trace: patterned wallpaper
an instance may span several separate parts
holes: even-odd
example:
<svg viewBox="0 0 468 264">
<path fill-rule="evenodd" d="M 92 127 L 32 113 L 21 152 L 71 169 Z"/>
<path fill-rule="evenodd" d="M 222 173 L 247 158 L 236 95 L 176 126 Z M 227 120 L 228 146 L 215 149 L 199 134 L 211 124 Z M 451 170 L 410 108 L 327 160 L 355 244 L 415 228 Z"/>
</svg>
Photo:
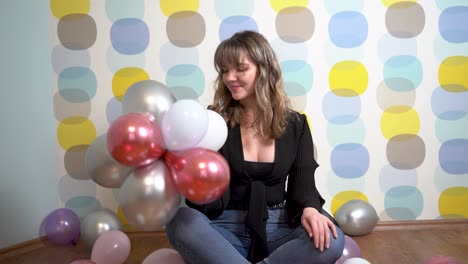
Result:
<svg viewBox="0 0 468 264">
<path fill-rule="evenodd" d="M 194 99 L 207 106 L 211 101 L 213 82 L 216 76 L 212 62 L 214 50 L 220 41 L 231 36 L 234 32 L 246 29 L 258 31 L 267 37 L 277 53 L 284 74 L 285 88 L 296 110 L 308 114 L 320 166 L 316 173 L 318 188 L 327 201 L 324 208 L 333 213 L 343 204 L 352 199 L 361 199 L 371 202 L 382 220 L 398 220 L 456 218 L 468 218 L 468 6 L 466 0 L 412 1 L 384 0 L 315 1 L 297 0 L 250 0 L 184 1 L 114 0 L 97 1 L 83 0 L 50 0 L 51 61 L 55 83 L 54 111 L 57 122 L 57 149 L 60 162 L 58 191 L 63 205 L 74 210 L 81 218 L 97 207 L 112 208 L 125 221 L 116 199 L 119 189 L 106 189 L 95 184 L 86 172 L 84 164 L 86 150 L 96 137 L 105 133 L 111 122 L 122 114 L 121 103 L 122 96 L 130 85 L 141 80 L 153 79 L 166 84 L 178 99 Z"/>
</svg>

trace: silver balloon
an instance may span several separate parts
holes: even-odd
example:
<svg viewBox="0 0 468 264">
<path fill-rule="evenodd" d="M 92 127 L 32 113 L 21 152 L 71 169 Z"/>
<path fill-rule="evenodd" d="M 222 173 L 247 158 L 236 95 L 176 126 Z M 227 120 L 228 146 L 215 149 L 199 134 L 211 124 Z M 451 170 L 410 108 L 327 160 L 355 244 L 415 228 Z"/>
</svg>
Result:
<svg viewBox="0 0 468 264">
<path fill-rule="evenodd" d="M 376 212 L 372 205 L 365 201 L 356 199 L 357 200 L 351 200 L 342 205 L 335 213 L 335 219 L 338 223 L 343 232 L 347 235 L 354 236 L 358 236 L 367 234 L 371 232 L 374 228 L 379 220 Z"/>
<path fill-rule="evenodd" d="M 159 230 L 174 217 L 181 203 L 181 197 L 172 181 L 169 170 L 163 161 L 159 160 L 145 167 L 139 167 L 134 170 L 125 181 L 121 187 L 118 198 L 123 213 L 129 223 L 135 229 L 148 231 Z"/>
<path fill-rule="evenodd" d="M 81 234 L 80 238 L 84 241 L 86 245 L 92 247 L 99 236 L 103 233 L 107 231 L 114 230 L 122 230 L 122 224 L 116 213 L 111 210 L 106 208 L 102 208 L 94 211 L 87 215 L 83 220 L 81 224 Z"/>
<path fill-rule="evenodd" d="M 119 188 L 132 170 L 132 168 L 124 165 L 120 163 L 113 158 L 108 151 L 107 146 L 107 138 L 105 133 L 95 139 L 89 147 L 86 153 L 85 164 L 87 171 L 90 175 L 94 182 L 103 187 L 110 188 Z"/>
<path fill-rule="evenodd" d="M 157 124 L 161 127 L 163 117 L 172 104 L 176 102 L 176 98 L 171 92 L 168 87 L 161 83 L 153 80 L 143 80 L 135 83 L 128 88 L 123 97 L 122 102 L 122 110 L 124 114 L 135 112 L 136 113 L 149 113 L 153 115 Z"/>
</svg>

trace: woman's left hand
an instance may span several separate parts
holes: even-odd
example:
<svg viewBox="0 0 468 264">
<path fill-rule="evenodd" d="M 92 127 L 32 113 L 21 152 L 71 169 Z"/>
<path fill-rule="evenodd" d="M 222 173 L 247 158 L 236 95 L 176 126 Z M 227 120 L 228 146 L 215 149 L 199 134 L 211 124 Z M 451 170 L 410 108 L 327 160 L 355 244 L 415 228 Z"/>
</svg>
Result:
<svg viewBox="0 0 468 264">
<path fill-rule="evenodd" d="M 324 247 L 329 248 L 330 244 L 330 239 L 329 228 L 331 229 L 333 234 L 336 239 L 337 237 L 337 232 L 335 226 L 331 220 L 327 216 L 323 215 L 316 209 L 312 207 L 307 207 L 303 209 L 303 213 L 301 218 L 301 222 L 306 231 L 309 235 L 309 237 L 313 238 L 315 247 L 320 249 L 320 251 L 324 251 Z"/>
</svg>

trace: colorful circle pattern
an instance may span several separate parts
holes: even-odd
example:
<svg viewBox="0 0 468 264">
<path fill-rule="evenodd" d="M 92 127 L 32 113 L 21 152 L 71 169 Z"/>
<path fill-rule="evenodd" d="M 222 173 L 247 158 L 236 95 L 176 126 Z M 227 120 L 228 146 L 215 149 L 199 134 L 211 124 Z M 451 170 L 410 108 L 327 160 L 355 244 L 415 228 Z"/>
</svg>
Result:
<svg viewBox="0 0 468 264">
<path fill-rule="evenodd" d="M 88 147 L 99 134 L 105 133 L 109 125 L 122 114 L 121 100 L 128 88 L 137 81 L 156 79 L 167 84 L 177 99 L 194 99 L 208 105 L 212 98 L 212 82 L 216 76 L 212 64 L 213 50 L 219 42 L 242 30 L 261 31 L 269 40 L 278 56 L 283 75 L 285 91 L 298 111 L 305 113 L 314 121 L 314 135 L 320 166 L 315 177 L 324 177 L 325 188 L 319 187 L 331 213 L 335 213 L 345 202 L 355 199 L 369 201 L 376 209 L 382 220 L 410 220 L 422 218 L 468 218 L 468 134 L 468 30 L 467 26 L 468 8 L 465 0 L 435 1 L 436 7 L 418 0 L 345 1 L 271 0 L 266 2 L 249 0 L 187 1 L 162 0 L 151 4 L 147 1 L 106 0 L 101 3 L 88 0 L 50 0 L 50 16 L 56 24 L 56 35 L 52 37 L 51 62 L 56 78 L 53 104 L 57 127 L 57 144 L 62 151 L 63 165 L 59 187 L 61 202 L 82 216 L 102 206 L 116 208 L 122 221 L 126 221 L 117 202 L 103 199 L 85 170 L 84 158 Z M 436 35 L 433 43 L 426 43 L 427 36 Z M 431 161 L 439 162 L 435 169 Z M 432 47 L 433 56 L 427 56 Z"/>
</svg>

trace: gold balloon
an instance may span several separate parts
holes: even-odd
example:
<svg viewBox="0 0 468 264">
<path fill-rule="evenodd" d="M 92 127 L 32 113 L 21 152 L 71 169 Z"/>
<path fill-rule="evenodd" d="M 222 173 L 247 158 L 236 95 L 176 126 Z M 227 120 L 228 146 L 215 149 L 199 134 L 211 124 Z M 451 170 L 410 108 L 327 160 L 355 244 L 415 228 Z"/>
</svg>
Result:
<svg viewBox="0 0 468 264">
<path fill-rule="evenodd" d="M 133 167 L 126 166 L 120 163 L 114 159 L 108 151 L 107 146 L 107 134 L 103 134 L 95 139 L 88 149 L 86 153 L 85 164 L 87 171 L 90 175 L 92 180 L 99 185 L 103 187 L 110 188 L 119 188 L 131 171 Z"/>
<path fill-rule="evenodd" d="M 122 230 L 122 224 L 116 213 L 111 210 L 106 208 L 102 208 L 94 211 L 87 215 L 83 220 L 81 224 L 81 234 L 80 239 L 82 239 L 87 245 L 92 247 L 99 236 L 103 233 L 112 230 Z"/>
<path fill-rule="evenodd" d="M 146 231 L 159 230 L 174 217 L 181 203 L 181 197 L 173 183 L 168 169 L 163 161 L 158 160 L 147 166 L 135 168 L 133 172 L 129 175 L 121 187 L 118 198 L 119 203 L 126 218 L 133 228 Z"/>
<path fill-rule="evenodd" d="M 154 116 L 156 123 L 160 127 L 164 115 L 168 110 L 172 104 L 176 102 L 176 99 L 167 86 L 154 80 L 143 80 L 135 83 L 128 88 L 123 97 L 122 102 L 122 106 L 123 114 L 132 113 L 149 113 Z"/>
</svg>

